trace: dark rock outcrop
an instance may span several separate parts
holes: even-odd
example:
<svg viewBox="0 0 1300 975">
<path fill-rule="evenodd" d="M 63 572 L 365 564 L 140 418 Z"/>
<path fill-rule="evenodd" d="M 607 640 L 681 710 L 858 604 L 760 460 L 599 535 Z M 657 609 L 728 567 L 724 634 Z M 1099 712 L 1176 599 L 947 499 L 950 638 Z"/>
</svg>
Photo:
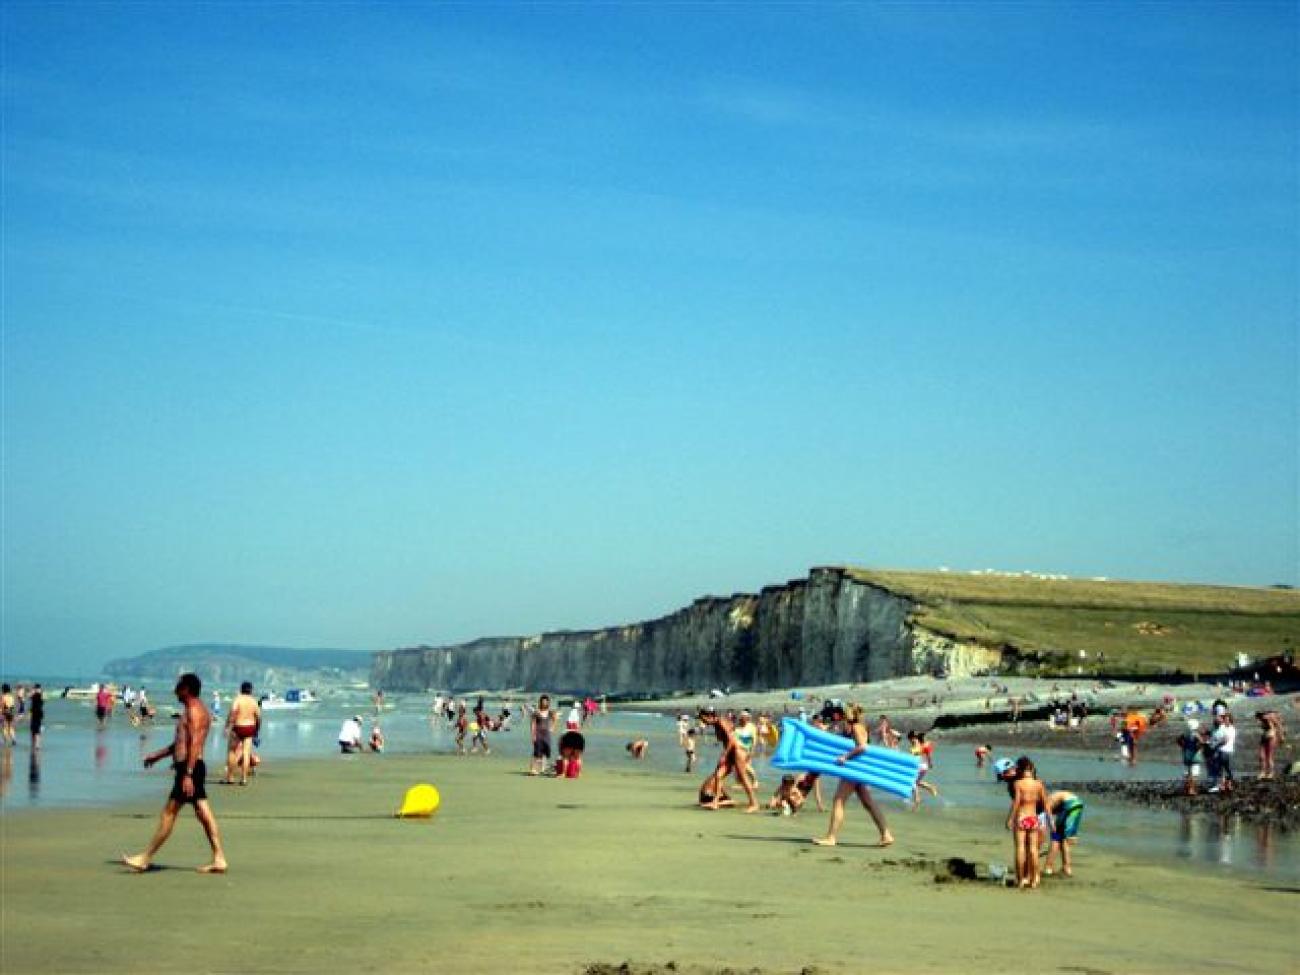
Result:
<svg viewBox="0 0 1300 975">
<path fill-rule="evenodd" d="M 997 668 L 1000 652 L 923 630 L 912 622 L 913 603 L 905 597 L 851 577 L 839 567 L 815 568 L 808 577 L 751 594 L 703 598 L 659 620 L 589 631 L 545 633 L 537 636 L 487 638 L 456 646 L 409 648 L 375 654 L 370 681 L 376 687 L 404 691 L 521 688 L 625 694 L 650 694 L 716 687 L 754 689 L 876 680 L 941 670 L 959 676 Z"/>
</svg>

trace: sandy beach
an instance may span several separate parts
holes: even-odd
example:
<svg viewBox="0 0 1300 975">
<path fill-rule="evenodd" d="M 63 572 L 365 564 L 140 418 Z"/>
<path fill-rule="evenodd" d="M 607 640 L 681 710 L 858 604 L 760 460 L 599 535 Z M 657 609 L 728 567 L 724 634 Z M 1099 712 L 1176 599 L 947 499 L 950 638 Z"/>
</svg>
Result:
<svg viewBox="0 0 1300 975">
<path fill-rule="evenodd" d="M 1006 862 L 1010 848 L 998 811 L 933 807 L 916 814 L 889 807 L 897 844 L 880 851 L 862 810 L 851 810 L 839 849 L 815 849 L 807 839 L 826 825 L 814 810 L 793 819 L 698 810 L 692 806 L 697 780 L 632 764 L 589 768 L 578 781 L 529 778 L 516 756 L 426 756 L 341 757 L 272 764 L 250 789 L 212 787 L 232 870 L 222 878 L 194 874 L 208 851 L 188 812 L 149 875 L 130 875 L 114 861 L 145 843 L 169 782 L 159 774 L 157 800 L 104 809 L 21 812 L 2 818 L 3 970 L 7 972 L 194 971 L 302 972 L 468 970 L 539 972 L 633 971 L 884 972 L 1004 971 L 1010 942 L 1031 944 L 1052 970 L 1100 972 L 1293 971 L 1296 888 L 1269 878 L 1165 865 L 1078 847 L 1075 880 L 1052 879 L 1039 892 L 1016 892 L 985 881 L 951 881 L 945 861 Z M 406 786 L 424 780 L 439 786 L 444 806 L 431 822 L 391 818 Z M 1208 910 L 1220 937 L 1192 936 Z"/>
</svg>

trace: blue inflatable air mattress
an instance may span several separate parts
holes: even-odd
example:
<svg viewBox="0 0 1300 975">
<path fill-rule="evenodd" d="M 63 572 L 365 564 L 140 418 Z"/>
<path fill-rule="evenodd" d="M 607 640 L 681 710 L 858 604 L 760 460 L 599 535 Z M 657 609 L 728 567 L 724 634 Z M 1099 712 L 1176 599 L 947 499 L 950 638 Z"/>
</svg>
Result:
<svg viewBox="0 0 1300 975">
<path fill-rule="evenodd" d="M 851 740 L 791 718 L 783 718 L 778 748 L 770 761 L 775 768 L 791 771 L 814 772 L 873 787 L 904 798 L 911 798 L 920 769 L 920 761 L 915 757 L 879 746 L 870 746 L 866 751 L 840 766 L 835 760 L 855 747 Z"/>
</svg>

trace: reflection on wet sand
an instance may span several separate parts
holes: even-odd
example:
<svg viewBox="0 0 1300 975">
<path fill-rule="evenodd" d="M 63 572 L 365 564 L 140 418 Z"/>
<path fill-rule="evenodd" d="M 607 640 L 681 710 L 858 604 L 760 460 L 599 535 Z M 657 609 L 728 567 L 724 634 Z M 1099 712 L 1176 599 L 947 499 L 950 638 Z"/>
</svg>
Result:
<svg viewBox="0 0 1300 975">
<path fill-rule="evenodd" d="M 41 754 L 39 749 L 35 749 L 31 752 L 29 760 L 28 789 L 29 800 L 33 802 L 39 800 L 41 775 Z"/>
</svg>

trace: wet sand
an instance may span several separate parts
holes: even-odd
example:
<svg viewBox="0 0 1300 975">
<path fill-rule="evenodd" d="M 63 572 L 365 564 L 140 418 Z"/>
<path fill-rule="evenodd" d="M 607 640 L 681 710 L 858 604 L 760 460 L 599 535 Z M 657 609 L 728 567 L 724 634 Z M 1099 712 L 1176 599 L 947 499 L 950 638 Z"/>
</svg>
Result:
<svg viewBox="0 0 1300 975">
<path fill-rule="evenodd" d="M 0 821 L 4 972 L 198 971 L 297 972 L 472 970 L 551 972 L 617 971 L 627 961 L 631 971 L 744 971 L 1002 972 L 1007 943 L 1031 943 L 1050 970 L 1099 972 L 1285 971 L 1294 966 L 1293 926 L 1300 888 L 1261 878 L 1155 864 L 1078 845 L 1075 880 L 1052 879 L 1038 892 L 1009 891 L 986 881 L 950 880 L 947 859 L 1007 863 L 1012 845 L 995 810 L 888 808 L 897 844 L 888 850 L 873 849 L 874 833 L 861 809 L 851 809 L 839 849 L 816 849 L 807 840 L 826 826 L 814 811 L 793 819 L 696 810 L 691 804 L 696 780 L 639 767 L 592 768 L 577 782 L 530 778 L 508 757 L 366 756 L 276 764 L 248 789 L 212 787 L 232 869 L 224 878 L 195 875 L 208 851 L 192 815 L 186 812 L 150 875 L 130 875 L 112 861 L 145 844 L 170 781 L 159 771 L 157 801 L 108 809 L 8 813 Z M 441 789 L 444 806 L 432 822 L 391 819 L 406 785 L 431 781 Z M 1194 935 L 1207 909 L 1214 911 L 1215 938 Z"/>
</svg>

